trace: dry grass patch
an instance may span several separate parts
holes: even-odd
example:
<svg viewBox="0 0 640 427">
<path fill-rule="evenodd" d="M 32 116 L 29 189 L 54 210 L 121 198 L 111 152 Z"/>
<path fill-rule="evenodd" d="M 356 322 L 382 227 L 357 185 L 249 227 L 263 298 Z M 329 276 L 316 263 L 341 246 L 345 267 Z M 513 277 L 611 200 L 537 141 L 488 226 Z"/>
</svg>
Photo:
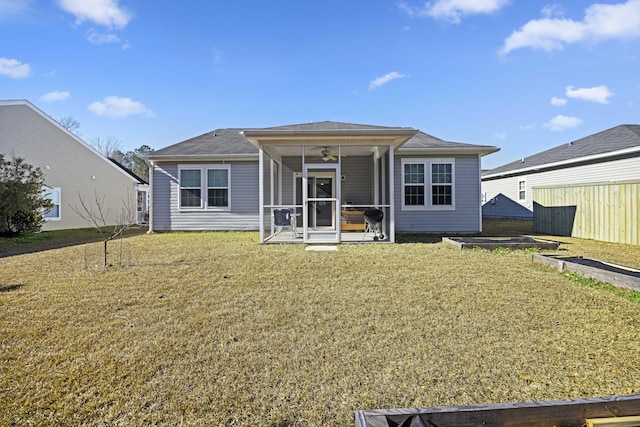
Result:
<svg viewBox="0 0 640 427">
<path fill-rule="evenodd" d="M 444 244 L 342 245 L 337 252 L 305 252 L 302 245 L 258 245 L 256 233 L 174 233 L 130 237 L 134 266 L 102 272 L 83 270 L 83 247 L 73 247 L 0 259 L 0 425 L 132 425 L 149 424 L 293 426 L 352 425 L 355 409 L 467 404 L 565 398 L 620 394 L 640 389 L 640 357 L 637 340 L 640 323 L 639 304 L 582 285 L 550 269 L 534 266 L 527 252 L 462 251 Z"/>
</svg>

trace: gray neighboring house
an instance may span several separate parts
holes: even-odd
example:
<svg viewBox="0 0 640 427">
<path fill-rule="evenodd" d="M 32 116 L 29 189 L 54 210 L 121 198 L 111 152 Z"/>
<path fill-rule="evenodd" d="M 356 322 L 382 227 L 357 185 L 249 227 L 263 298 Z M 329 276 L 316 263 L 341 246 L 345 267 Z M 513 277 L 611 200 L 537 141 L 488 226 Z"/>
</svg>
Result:
<svg viewBox="0 0 640 427">
<path fill-rule="evenodd" d="M 411 128 L 374 126 L 327 121 L 267 128 L 219 129 L 156 151 L 150 155 L 151 214 L 150 231 L 186 230 L 260 230 L 260 242 L 338 243 L 348 241 L 373 240 L 363 214 L 369 207 L 383 211 L 383 219 L 377 223 L 383 235 L 379 240 L 395 242 L 395 232 L 481 232 L 480 179 L 481 156 L 498 151 L 498 147 L 448 142 Z M 282 209 L 290 210 L 292 222 L 285 233 L 277 223 L 274 212 Z"/>
<path fill-rule="evenodd" d="M 491 203 L 499 195 L 510 199 L 533 213 L 534 202 L 532 189 L 535 187 L 608 182 L 617 182 L 640 179 L 640 125 L 630 124 L 623 124 L 504 165 L 482 173 L 482 198 L 485 205 Z M 521 210 L 512 205 L 514 212 L 521 216 Z"/>
<path fill-rule="evenodd" d="M 138 219 L 141 223 L 146 216 L 148 184 L 144 181 L 116 163 L 109 160 L 27 100 L 12 100 L 0 102 L 0 152 L 7 158 L 20 157 L 33 166 L 38 167 L 44 172 L 45 184 L 42 193 L 53 201 L 54 208 L 45 213 L 45 222 L 42 228 L 44 231 L 92 227 L 74 211 L 80 209 L 80 197 L 90 206 L 95 208 L 96 195 L 102 201 L 108 224 L 113 225 L 119 223 L 122 208 L 125 203 L 133 209 L 137 209 Z"/>
</svg>

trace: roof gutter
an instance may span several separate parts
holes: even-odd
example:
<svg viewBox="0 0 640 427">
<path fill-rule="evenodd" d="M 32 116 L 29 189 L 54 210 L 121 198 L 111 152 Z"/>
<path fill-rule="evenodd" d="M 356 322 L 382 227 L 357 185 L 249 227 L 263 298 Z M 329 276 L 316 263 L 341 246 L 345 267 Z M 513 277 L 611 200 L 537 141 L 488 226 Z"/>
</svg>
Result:
<svg viewBox="0 0 640 427">
<path fill-rule="evenodd" d="M 497 147 L 489 147 L 485 148 L 479 147 L 469 147 L 471 148 L 448 149 L 436 148 L 432 149 L 428 148 L 418 149 L 408 149 L 406 150 L 402 149 L 398 150 L 398 155 L 426 155 L 424 154 L 433 155 L 455 155 L 459 154 L 478 155 L 483 156 L 494 153 L 501 149 Z"/>
<path fill-rule="evenodd" d="M 531 166 L 513 170 L 484 175 L 483 174 L 482 179 L 497 178 L 506 176 L 519 175 L 529 172 L 538 171 L 542 169 L 546 169 L 555 168 L 563 166 L 567 166 L 573 164 L 605 159 L 611 157 L 615 157 L 628 154 L 639 153 L 640 151 L 640 146 L 637 146 L 621 150 L 576 158 L 561 161 Z"/>
<path fill-rule="evenodd" d="M 258 160 L 258 154 L 249 153 L 245 154 L 220 154 L 208 156 L 195 154 L 179 155 L 160 155 L 148 156 L 149 160 L 156 163 L 159 162 L 184 161 L 234 161 Z"/>
</svg>

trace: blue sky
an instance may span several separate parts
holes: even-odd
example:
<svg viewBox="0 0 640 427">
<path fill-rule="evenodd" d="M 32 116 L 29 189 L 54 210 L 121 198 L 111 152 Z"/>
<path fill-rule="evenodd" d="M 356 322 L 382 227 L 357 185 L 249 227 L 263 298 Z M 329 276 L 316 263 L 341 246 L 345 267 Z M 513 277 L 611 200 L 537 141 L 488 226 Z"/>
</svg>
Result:
<svg viewBox="0 0 640 427">
<path fill-rule="evenodd" d="M 55 119 L 71 116 L 80 123 L 79 135 L 87 141 L 97 138 L 117 138 L 125 151 L 147 144 L 156 150 L 217 128 L 274 126 L 327 120 L 390 126 L 411 126 L 445 140 L 499 146 L 501 151 L 483 158 L 483 168 L 494 167 L 620 124 L 640 123 L 640 0 L 560 1 L 546 3 L 532 0 L 236 0 L 230 1 L 196 0 L 181 2 L 162 0 L 0 0 L 0 99 L 28 99 Z"/>
</svg>

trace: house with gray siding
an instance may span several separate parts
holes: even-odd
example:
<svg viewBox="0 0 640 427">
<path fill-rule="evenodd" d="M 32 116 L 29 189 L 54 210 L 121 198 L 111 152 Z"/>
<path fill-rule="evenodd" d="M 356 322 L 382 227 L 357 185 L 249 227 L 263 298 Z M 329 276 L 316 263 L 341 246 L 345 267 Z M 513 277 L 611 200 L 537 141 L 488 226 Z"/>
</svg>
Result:
<svg viewBox="0 0 640 427">
<path fill-rule="evenodd" d="M 533 213 L 534 208 L 533 189 L 544 186 L 556 186 L 578 184 L 617 182 L 640 179 L 640 124 L 623 124 L 515 161 L 482 173 L 482 197 L 484 205 L 493 203 L 505 197 L 510 199 Z M 512 207 L 514 212 L 520 211 L 513 206 L 504 204 L 504 207 Z"/>
<path fill-rule="evenodd" d="M 441 232 L 464 233 L 482 231 L 480 197 L 480 158 L 496 151 L 497 147 L 445 141 L 412 128 L 375 126 L 327 121 L 266 128 L 218 129 L 156 151 L 150 155 L 151 214 L 150 231 L 186 230 L 258 230 L 261 242 L 332 243 L 375 240 L 394 242 L 396 232 Z M 382 211 L 382 218 L 373 223 L 367 220 L 370 208 Z M 284 209 L 288 220 L 285 232 L 276 214 Z"/>
<path fill-rule="evenodd" d="M 81 199 L 88 208 L 96 210 L 98 202 L 102 206 L 107 224 L 112 225 L 120 223 L 123 208 L 131 212 L 134 218 L 142 221 L 146 215 L 148 186 L 146 182 L 105 157 L 27 100 L 13 100 L 0 102 L 0 151 L 6 158 L 17 157 L 23 158 L 25 162 L 40 169 L 44 174 L 45 187 L 42 194 L 53 201 L 54 208 L 44 213 L 45 219 L 42 229 L 46 231 L 92 227 L 76 212 L 81 209 Z"/>
</svg>

